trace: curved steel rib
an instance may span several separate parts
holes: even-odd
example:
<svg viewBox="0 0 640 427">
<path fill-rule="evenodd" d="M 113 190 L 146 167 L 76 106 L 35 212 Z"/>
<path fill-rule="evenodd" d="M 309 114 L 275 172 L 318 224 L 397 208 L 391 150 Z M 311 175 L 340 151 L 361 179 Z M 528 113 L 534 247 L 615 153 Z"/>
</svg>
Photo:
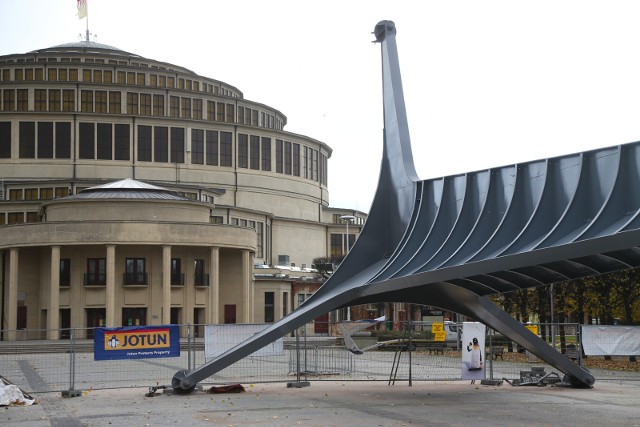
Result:
<svg viewBox="0 0 640 427">
<path fill-rule="evenodd" d="M 339 308 L 358 304 L 395 301 L 432 305 L 460 313 L 482 322 L 516 342 L 565 374 L 574 386 L 591 386 L 595 380 L 590 374 L 559 353 L 490 301 L 488 295 L 590 276 L 640 265 L 640 196 L 637 192 L 640 182 L 640 143 L 636 143 L 421 182 L 416 176 L 411 150 L 393 22 L 383 20 L 374 29 L 376 41 L 381 43 L 384 111 L 384 146 L 378 186 L 368 219 L 354 247 L 338 269 L 316 293 L 294 312 L 208 363 L 190 372 L 180 371 L 174 377 L 172 385 L 177 392 L 189 392 L 197 383 L 327 312 Z"/>
</svg>

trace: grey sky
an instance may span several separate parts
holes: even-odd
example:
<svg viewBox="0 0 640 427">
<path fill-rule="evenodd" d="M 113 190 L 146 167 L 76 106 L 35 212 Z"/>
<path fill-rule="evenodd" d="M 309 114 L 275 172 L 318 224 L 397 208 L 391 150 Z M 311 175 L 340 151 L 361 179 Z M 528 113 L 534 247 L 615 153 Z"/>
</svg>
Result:
<svg viewBox="0 0 640 427">
<path fill-rule="evenodd" d="M 372 44 L 371 32 L 378 21 L 388 18 L 396 23 L 399 54 L 416 168 L 422 179 L 442 176 L 640 140 L 640 60 L 637 21 L 640 16 L 640 3 L 632 1 L 428 1 L 328 0 L 317 2 L 300 0 L 236 1 L 89 0 L 89 29 L 98 36 L 96 41 L 150 58 L 183 66 L 203 76 L 215 78 L 236 86 L 248 99 L 273 106 L 288 116 L 287 130 L 327 142 L 335 151 L 329 162 L 329 185 L 331 206 L 368 210 L 376 186 L 382 142 L 382 119 L 379 46 Z M 0 54 L 19 53 L 78 40 L 86 21 L 76 18 L 76 0 L 0 0 Z"/>
</svg>

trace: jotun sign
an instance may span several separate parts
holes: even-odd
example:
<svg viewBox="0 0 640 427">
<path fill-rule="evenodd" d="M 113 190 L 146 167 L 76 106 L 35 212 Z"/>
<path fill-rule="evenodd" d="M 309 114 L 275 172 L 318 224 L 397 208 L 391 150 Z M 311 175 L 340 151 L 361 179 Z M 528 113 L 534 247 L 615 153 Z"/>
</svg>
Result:
<svg viewBox="0 0 640 427">
<path fill-rule="evenodd" d="M 162 326 L 136 326 L 112 328 L 95 328 L 94 333 L 94 360 L 111 360 L 130 359 L 180 357 L 179 325 L 164 325 Z"/>
</svg>

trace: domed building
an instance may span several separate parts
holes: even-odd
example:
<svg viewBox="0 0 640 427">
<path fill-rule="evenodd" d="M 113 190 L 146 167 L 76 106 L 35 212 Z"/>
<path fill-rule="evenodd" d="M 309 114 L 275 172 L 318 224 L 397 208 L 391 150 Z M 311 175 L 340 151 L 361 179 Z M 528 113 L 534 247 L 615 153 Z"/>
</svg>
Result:
<svg viewBox="0 0 640 427">
<path fill-rule="evenodd" d="M 149 59 L 96 42 L 82 41 L 24 53 L 0 56 L 0 212 L 1 330 L 51 330 L 47 337 L 56 339 L 59 328 L 184 323 L 274 322 L 298 306 L 323 282 L 312 266 L 314 258 L 344 255 L 346 248 L 345 217 L 349 224 L 349 241 L 352 245 L 366 216 L 363 212 L 329 207 L 328 161 L 333 150 L 324 142 L 284 130 L 287 116 L 272 107 L 245 99 L 241 91 L 226 83 L 199 75 L 183 67 Z"/>
</svg>

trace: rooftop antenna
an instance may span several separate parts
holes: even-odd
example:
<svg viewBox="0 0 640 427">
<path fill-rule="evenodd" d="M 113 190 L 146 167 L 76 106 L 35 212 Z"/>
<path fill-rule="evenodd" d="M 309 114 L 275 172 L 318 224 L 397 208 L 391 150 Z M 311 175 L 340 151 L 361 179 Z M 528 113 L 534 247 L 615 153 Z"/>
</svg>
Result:
<svg viewBox="0 0 640 427">
<path fill-rule="evenodd" d="M 88 20 L 88 0 L 77 0 L 77 10 L 78 10 L 77 14 L 79 19 L 86 18 L 86 41 L 89 42 L 90 40 L 90 36 Z"/>
</svg>

